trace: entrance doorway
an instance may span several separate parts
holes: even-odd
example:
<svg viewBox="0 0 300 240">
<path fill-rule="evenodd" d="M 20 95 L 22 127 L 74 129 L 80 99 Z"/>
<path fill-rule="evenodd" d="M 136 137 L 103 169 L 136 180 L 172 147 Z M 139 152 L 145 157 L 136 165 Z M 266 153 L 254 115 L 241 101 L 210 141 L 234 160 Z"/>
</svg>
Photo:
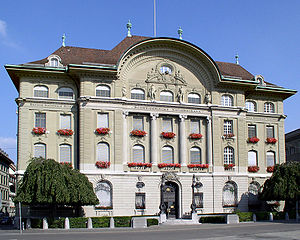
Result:
<svg viewBox="0 0 300 240">
<path fill-rule="evenodd" d="M 177 184 L 173 182 L 166 182 L 164 187 L 163 190 L 163 200 L 166 207 L 166 213 L 168 218 L 179 218 L 179 188 Z"/>
</svg>

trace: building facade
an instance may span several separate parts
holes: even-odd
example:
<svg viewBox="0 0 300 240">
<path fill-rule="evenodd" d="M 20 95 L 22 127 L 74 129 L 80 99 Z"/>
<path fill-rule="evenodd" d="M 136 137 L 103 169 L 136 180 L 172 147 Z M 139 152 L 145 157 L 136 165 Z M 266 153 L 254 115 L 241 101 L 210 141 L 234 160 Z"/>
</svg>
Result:
<svg viewBox="0 0 300 240">
<path fill-rule="evenodd" d="M 198 213 L 216 213 L 231 212 L 237 208 L 244 211 L 258 206 L 257 195 L 259 188 L 271 174 L 274 164 L 285 162 L 284 125 L 283 100 L 294 94 L 294 90 L 286 89 L 264 81 L 262 75 L 254 76 L 238 64 L 214 61 L 208 54 L 198 47 L 186 41 L 170 38 L 150 38 L 138 36 L 129 36 L 111 50 L 101 50 L 63 46 L 45 59 L 21 65 L 6 65 L 6 69 L 19 92 L 17 100 L 19 117 L 18 134 L 18 174 L 23 174 L 31 156 L 53 158 L 60 162 L 68 162 L 85 174 L 93 184 L 100 202 L 98 206 L 85 207 L 86 216 L 157 214 L 161 211 L 166 211 L 169 217 L 180 218 L 190 213 L 192 204 Z"/>
<path fill-rule="evenodd" d="M 300 129 L 297 129 L 295 130 L 285 134 L 286 150 L 286 161 L 300 161 Z"/>
</svg>

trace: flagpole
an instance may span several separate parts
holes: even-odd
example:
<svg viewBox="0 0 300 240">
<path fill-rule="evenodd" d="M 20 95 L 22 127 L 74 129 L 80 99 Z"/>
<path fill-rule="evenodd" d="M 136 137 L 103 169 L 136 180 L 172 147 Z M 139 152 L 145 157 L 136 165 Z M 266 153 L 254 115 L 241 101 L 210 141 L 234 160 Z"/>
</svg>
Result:
<svg viewBox="0 0 300 240">
<path fill-rule="evenodd" d="M 154 0 L 154 37 L 156 37 L 156 0 Z"/>
</svg>

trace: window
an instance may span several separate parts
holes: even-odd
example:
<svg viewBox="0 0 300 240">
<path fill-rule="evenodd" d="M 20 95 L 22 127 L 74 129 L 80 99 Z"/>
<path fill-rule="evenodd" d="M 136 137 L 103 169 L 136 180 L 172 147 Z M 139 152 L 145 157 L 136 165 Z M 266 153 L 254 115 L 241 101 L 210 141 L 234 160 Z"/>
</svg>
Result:
<svg viewBox="0 0 300 240">
<path fill-rule="evenodd" d="M 190 150 L 190 163 L 193 164 L 201 164 L 201 149 L 197 147 L 192 147 Z"/>
<path fill-rule="evenodd" d="M 110 183 L 106 181 L 102 181 L 98 183 L 95 189 L 95 193 L 99 201 L 99 203 L 98 207 L 108 208 L 112 208 L 112 187 L 111 183 Z"/>
<path fill-rule="evenodd" d="M 163 118 L 162 121 L 162 132 L 171 132 L 173 131 L 172 124 L 172 119 L 170 118 Z"/>
<path fill-rule="evenodd" d="M 145 92 L 141 89 L 132 89 L 131 92 L 131 99 L 145 100 Z"/>
<path fill-rule="evenodd" d="M 97 118 L 97 127 L 100 128 L 108 128 L 109 126 L 109 117 L 108 113 L 98 113 Z"/>
<path fill-rule="evenodd" d="M 71 129 L 71 115 L 63 114 L 61 114 L 60 117 L 60 129 Z"/>
<path fill-rule="evenodd" d="M 136 193 L 135 196 L 135 208 L 138 209 L 143 209 L 147 208 L 145 206 L 145 193 Z"/>
<path fill-rule="evenodd" d="M 266 157 L 267 167 L 270 167 L 275 166 L 275 153 L 273 151 L 269 151 L 266 153 Z"/>
<path fill-rule="evenodd" d="M 259 205 L 258 195 L 260 187 L 259 183 L 255 182 L 251 182 L 248 189 L 248 205 L 252 206 L 255 205 Z"/>
<path fill-rule="evenodd" d="M 99 85 L 101 86 L 97 86 L 96 89 L 96 96 L 101 97 L 110 97 L 110 89 L 109 87 L 104 85 Z"/>
<path fill-rule="evenodd" d="M 256 130 L 256 125 L 248 125 L 248 136 L 249 138 L 256 137 L 257 137 Z"/>
<path fill-rule="evenodd" d="M 35 127 L 46 128 L 46 113 L 35 113 Z"/>
<path fill-rule="evenodd" d="M 264 105 L 264 112 L 267 113 L 274 113 L 275 112 L 274 109 L 274 104 L 270 102 L 266 102 Z"/>
<path fill-rule="evenodd" d="M 234 164 L 234 149 L 231 147 L 225 147 L 224 150 L 224 164 Z"/>
<path fill-rule="evenodd" d="M 71 150 L 71 146 L 67 144 L 62 144 L 59 146 L 60 152 L 60 162 L 63 162 L 72 163 Z"/>
<path fill-rule="evenodd" d="M 48 88 L 45 86 L 35 86 L 34 89 L 34 97 L 44 98 L 48 98 Z"/>
<path fill-rule="evenodd" d="M 200 133 L 200 121 L 196 119 L 191 119 L 191 133 Z"/>
<path fill-rule="evenodd" d="M 134 145 L 133 148 L 132 162 L 137 163 L 144 163 L 145 161 L 144 151 L 144 147 L 141 145 Z"/>
<path fill-rule="evenodd" d="M 250 151 L 248 151 L 248 166 L 257 166 L 257 152 L 252 150 Z"/>
<path fill-rule="evenodd" d="M 237 187 L 235 183 L 233 182 L 227 182 L 224 187 L 223 190 L 223 207 L 229 207 L 236 206 L 237 200 Z"/>
<path fill-rule="evenodd" d="M 188 96 L 188 103 L 199 104 L 201 103 L 201 100 L 199 95 L 194 93 L 190 93 Z"/>
<path fill-rule="evenodd" d="M 195 192 L 194 195 L 195 202 L 196 206 L 196 208 L 203 208 L 203 192 Z"/>
<path fill-rule="evenodd" d="M 224 120 L 224 135 L 232 134 L 233 132 L 233 127 L 232 129 L 233 121 L 231 120 Z"/>
<path fill-rule="evenodd" d="M 50 66 L 53 67 L 58 67 L 58 62 L 59 62 L 57 58 L 51 58 L 50 61 Z"/>
<path fill-rule="evenodd" d="M 233 106 L 233 100 L 231 96 L 229 95 L 222 95 L 221 100 L 221 105 L 224 106 Z"/>
<path fill-rule="evenodd" d="M 162 148 L 162 163 L 166 163 L 169 164 L 174 163 L 173 148 L 169 146 L 166 146 Z"/>
<path fill-rule="evenodd" d="M 45 144 L 37 143 L 39 144 L 34 144 L 34 157 L 39 158 L 39 157 L 46 158 L 46 146 Z"/>
<path fill-rule="evenodd" d="M 168 66 L 164 65 L 160 67 L 160 72 L 164 74 L 168 74 L 172 73 L 172 69 Z"/>
<path fill-rule="evenodd" d="M 252 101 L 246 101 L 246 105 L 245 103 L 246 107 L 247 111 L 248 109 L 248 112 L 256 112 L 256 103 Z"/>
<path fill-rule="evenodd" d="M 267 126 L 266 128 L 267 134 L 267 138 L 274 138 L 274 126 Z"/>
<path fill-rule="evenodd" d="M 173 93 L 169 91 L 162 91 L 160 94 L 160 101 L 171 102 L 175 101 L 173 99 Z"/>
<path fill-rule="evenodd" d="M 143 131 L 144 129 L 143 117 L 141 116 L 134 116 L 133 119 L 133 130 L 139 130 Z"/>
<path fill-rule="evenodd" d="M 109 145 L 106 143 L 98 143 L 97 148 L 97 161 L 101 161 L 108 162 L 110 161 L 109 150 Z"/>
<path fill-rule="evenodd" d="M 63 87 L 58 90 L 58 95 L 59 99 L 72 99 L 74 98 L 74 94 L 72 89 L 70 88 Z"/>
</svg>

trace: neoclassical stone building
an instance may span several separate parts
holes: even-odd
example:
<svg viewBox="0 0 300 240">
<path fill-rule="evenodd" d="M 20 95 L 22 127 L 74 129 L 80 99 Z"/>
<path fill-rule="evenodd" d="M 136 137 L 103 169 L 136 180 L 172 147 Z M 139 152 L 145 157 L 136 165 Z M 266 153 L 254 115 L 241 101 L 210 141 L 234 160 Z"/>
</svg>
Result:
<svg viewBox="0 0 300 240">
<path fill-rule="evenodd" d="M 86 175 L 93 184 L 100 202 L 98 206 L 85 207 L 86 216 L 155 214 L 165 210 L 169 217 L 181 217 L 191 212 L 191 203 L 198 213 L 217 213 L 230 212 L 237 208 L 243 211 L 259 207 L 256 197 L 259 188 L 271 174 L 274 164 L 285 162 L 284 123 L 283 100 L 297 92 L 264 81 L 262 75 L 254 76 L 238 64 L 214 61 L 208 54 L 198 47 L 184 40 L 163 37 L 153 38 L 130 36 L 123 40 L 111 50 L 103 50 L 63 46 L 46 58 L 37 61 L 19 65 L 5 65 L 6 69 L 19 92 L 19 96 L 16 100 L 19 110 L 18 139 L 18 174 L 22 174 L 26 168 L 28 159 L 33 156 L 40 156 L 70 163 Z"/>
</svg>

